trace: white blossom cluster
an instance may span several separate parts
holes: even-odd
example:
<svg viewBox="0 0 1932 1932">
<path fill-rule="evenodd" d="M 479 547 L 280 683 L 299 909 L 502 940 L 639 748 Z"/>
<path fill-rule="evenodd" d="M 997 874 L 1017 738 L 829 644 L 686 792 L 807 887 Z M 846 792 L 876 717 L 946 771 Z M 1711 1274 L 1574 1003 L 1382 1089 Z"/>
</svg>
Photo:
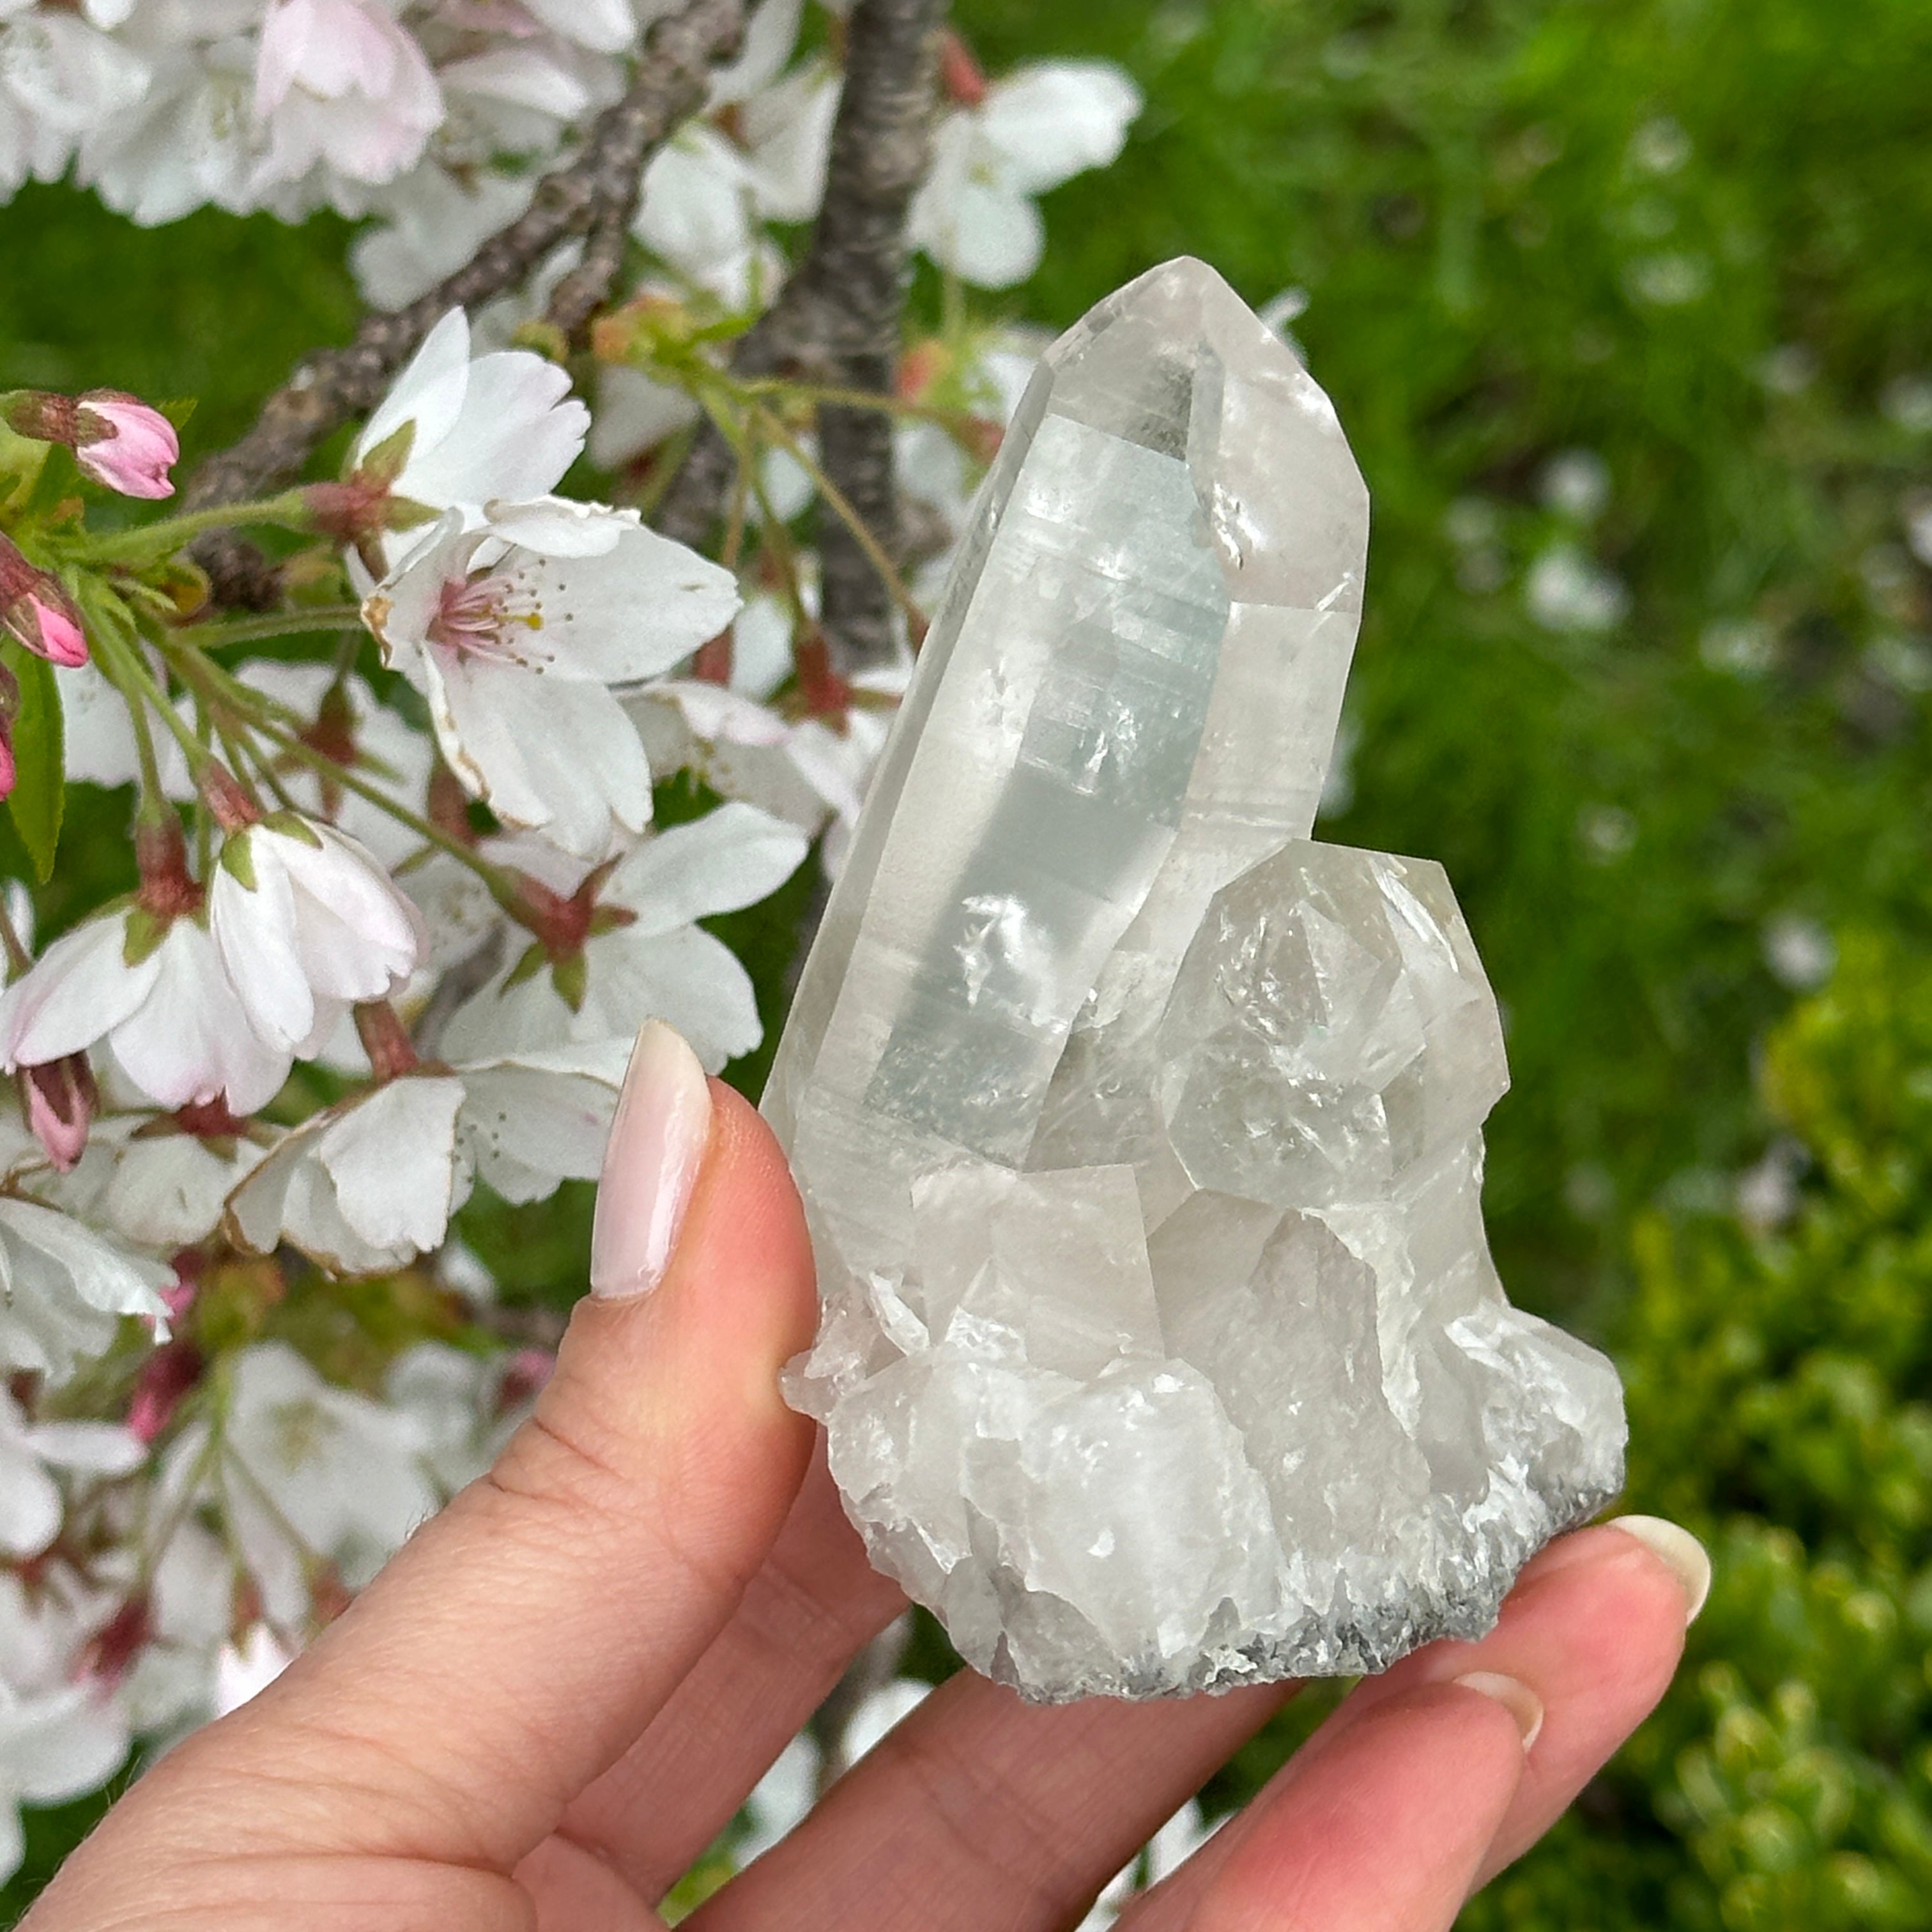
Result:
<svg viewBox="0 0 1932 1932">
<path fill-rule="evenodd" d="M 641 37 L 675 0 L 0 0 L 0 196 L 68 174 L 138 224 L 164 224 L 203 206 L 298 218 L 320 207 L 374 220 L 352 253 L 364 294 L 378 308 L 411 300 L 466 260 L 482 240 L 523 212 L 545 166 L 568 149 L 592 116 L 620 97 Z M 765 226 L 808 219 L 822 187 L 839 76 L 828 56 L 791 64 L 804 0 L 761 0 L 735 62 L 715 77 L 710 115 L 688 127 L 652 161 L 635 232 L 671 272 L 738 302 L 754 298 L 783 272 Z M 1024 279 L 1041 258 L 1042 228 L 1031 197 L 1080 170 L 1111 161 L 1139 101 L 1124 75 L 1100 63 L 1054 61 L 988 86 L 958 63 L 933 169 L 913 219 L 914 241 L 968 283 L 996 288 Z"/>
<path fill-rule="evenodd" d="M 479 1186 L 514 1204 L 596 1176 L 631 1040 L 646 1018 L 668 1019 L 715 1070 L 760 1042 L 752 979 L 705 922 L 766 900 L 820 847 L 836 868 L 910 658 L 844 681 L 805 658 L 815 605 L 810 444 L 763 447 L 724 562 L 658 535 L 637 510 L 558 494 L 578 458 L 634 478 L 698 417 L 690 392 L 623 358 L 605 359 L 587 401 L 562 365 L 510 340 L 571 257 L 484 315 L 446 314 L 358 434 L 345 472 L 367 515 L 304 556 L 360 609 L 362 646 L 303 658 L 172 644 L 152 593 L 124 635 L 16 529 L 0 531 L 0 624 L 53 680 L 70 784 L 133 790 L 138 886 L 38 943 L 28 894 L 10 887 L 0 1055 L 18 1098 L 0 1107 L 0 1882 L 22 1856 L 18 1807 L 61 1802 L 254 1694 L 440 1502 L 482 1471 L 548 1373 L 548 1354 L 522 1346 L 455 1220 Z M 658 0 L 0 0 L 0 193 L 68 176 L 141 224 L 202 207 L 368 217 L 352 260 L 372 303 L 410 300 L 470 256 L 621 89 Z M 620 302 L 748 320 L 774 296 L 821 192 L 839 81 L 836 46 L 797 58 L 802 0 L 764 0 L 708 108 L 650 163 L 634 230 L 647 269 Z M 1138 98 L 1110 67 L 1052 62 L 988 82 L 954 45 L 932 171 L 913 212 L 914 242 L 961 281 L 1000 287 L 1030 274 L 1042 248 L 1035 194 L 1118 152 Z M 1034 346 L 1020 334 L 972 328 L 908 350 L 896 448 L 916 544 L 910 596 L 929 598 L 987 454 L 1024 384 Z M 64 442 L 87 480 L 131 496 L 166 496 L 178 444 L 159 412 L 110 392 L 0 398 L 17 451 Z M 653 824 L 653 782 L 690 769 L 726 801 L 688 823 Z M 12 674 L 0 677 L 0 793 L 14 782 Z M 376 1343 L 349 1310 L 374 1305 L 404 1342 Z"/>
</svg>

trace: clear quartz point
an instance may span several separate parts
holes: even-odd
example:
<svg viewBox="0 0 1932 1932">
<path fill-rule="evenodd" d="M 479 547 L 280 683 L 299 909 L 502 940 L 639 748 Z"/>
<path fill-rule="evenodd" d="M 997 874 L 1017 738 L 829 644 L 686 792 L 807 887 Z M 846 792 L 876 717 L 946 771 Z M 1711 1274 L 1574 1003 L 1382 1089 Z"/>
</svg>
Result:
<svg viewBox="0 0 1932 1932">
<path fill-rule="evenodd" d="M 1625 1430 L 1618 1378 L 1605 1358 L 1505 1300 L 1480 1218 L 1481 1123 L 1508 1084 L 1496 1003 L 1441 867 L 1310 840 L 1361 608 L 1367 494 L 1325 394 L 1213 271 L 1187 259 L 1155 268 L 1097 306 L 1045 355 L 984 489 L 798 991 L 764 1104 L 790 1154 L 812 1225 L 824 1310 L 816 1346 L 786 1372 L 790 1400 L 826 1426 L 832 1473 L 876 1563 L 939 1615 L 966 1660 L 1034 1700 L 1164 1695 L 1284 1676 L 1378 1670 L 1432 1637 L 1480 1634 L 1527 1557 L 1618 1490 Z"/>
</svg>

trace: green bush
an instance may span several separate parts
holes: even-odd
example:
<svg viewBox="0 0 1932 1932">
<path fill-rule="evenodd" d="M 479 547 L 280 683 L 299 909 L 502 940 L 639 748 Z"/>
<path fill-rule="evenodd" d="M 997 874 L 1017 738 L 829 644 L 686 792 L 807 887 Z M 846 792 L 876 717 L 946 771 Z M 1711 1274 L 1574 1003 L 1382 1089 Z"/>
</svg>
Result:
<svg viewBox="0 0 1932 1932">
<path fill-rule="evenodd" d="M 1829 988 L 1799 1006 L 1769 1038 L 1762 1078 L 1767 1102 L 1813 1162 L 1789 1222 L 1753 1235 L 1728 1222 L 1646 1218 L 1636 1232 L 1636 1288 L 1618 1340 L 1629 1391 L 1632 1438 L 1630 1503 L 1692 1526 L 1713 1548 L 1717 1581 L 1666 1703 L 1558 1834 L 1465 1916 L 1474 1928 L 1655 1926 L 1706 1928 L 1918 1927 L 1932 1920 L 1932 1409 L 1921 1398 L 1932 1377 L 1932 963 L 1882 938 L 1850 938 Z"/>
</svg>

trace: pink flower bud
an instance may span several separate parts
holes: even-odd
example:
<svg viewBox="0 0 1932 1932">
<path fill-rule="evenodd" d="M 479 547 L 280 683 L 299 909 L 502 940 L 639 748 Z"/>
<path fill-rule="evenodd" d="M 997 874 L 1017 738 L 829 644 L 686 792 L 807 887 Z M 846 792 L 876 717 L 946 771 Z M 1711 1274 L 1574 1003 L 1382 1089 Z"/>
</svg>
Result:
<svg viewBox="0 0 1932 1932">
<path fill-rule="evenodd" d="M 78 466 L 95 481 L 130 497 L 157 500 L 173 495 L 175 487 L 167 472 L 179 458 L 178 438 L 172 424 L 158 411 L 124 393 L 100 388 L 86 392 L 76 399 L 74 451 Z"/>
<path fill-rule="evenodd" d="M 10 540 L 0 535 L 0 627 L 29 651 L 58 665 L 75 667 L 88 661 L 88 644 L 80 615 L 56 578 L 32 563 Z"/>
<path fill-rule="evenodd" d="M 98 1090 L 86 1054 L 77 1052 L 39 1065 L 20 1066 L 16 1075 L 26 1122 L 56 1168 L 64 1173 L 75 1167 L 86 1148 L 90 1124 L 98 1106 Z"/>
<path fill-rule="evenodd" d="M 183 1399 L 198 1383 L 205 1366 L 200 1351 L 186 1338 L 178 1337 L 160 1346 L 148 1357 L 137 1378 L 126 1418 L 126 1426 L 142 1442 L 152 1444 L 165 1430 Z"/>
<path fill-rule="evenodd" d="M 0 664 L 0 800 L 10 794 L 17 776 L 16 762 L 11 744 L 11 732 L 20 709 L 20 694 L 17 678 L 3 664 Z"/>
<path fill-rule="evenodd" d="M 0 399 L 0 416 L 20 434 L 44 442 L 62 443 L 72 450 L 81 470 L 94 481 L 131 497 L 159 500 L 175 493 L 167 471 L 179 457 L 178 440 L 173 426 L 162 413 L 127 393 L 101 388 L 74 397 L 45 391 L 21 390 Z"/>
<path fill-rule="evenodd" d="M 982 104 L 989 90 L 986 77 L 968 46 L 957 32 L 948 28 L 943 32 L 940 45 L 940 83 L 943 93 L 949 100 L 970 110 Z"/>
</svg>

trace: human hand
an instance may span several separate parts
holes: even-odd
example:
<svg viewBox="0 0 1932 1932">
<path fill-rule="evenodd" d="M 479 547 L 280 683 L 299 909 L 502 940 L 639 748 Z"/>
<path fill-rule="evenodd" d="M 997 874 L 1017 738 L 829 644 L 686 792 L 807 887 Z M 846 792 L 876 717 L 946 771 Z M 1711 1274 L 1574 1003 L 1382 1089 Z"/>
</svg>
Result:
<svg viewBox="0 0 1932 1932">
<path fill-rule="evenodd" d="M 22 1932 L 640 1932 L 662 1925 L 656 1906 L 834 1684 L 853 1654 L 904 1606 L 844 1520 L 808 1424 L 780 1400 L 777 1367 L 808 1340 L 815 1316 L 812 1259 L 797 1198 L 772 1136 L 747 1103 L 703 1073 L 676 1036 L 654 1027 L 640 1040 L 608 1158 L 592 1279 L 536 1412 L 490 1472 L 418 1533 L 350 1610 L 277 1682 L 165 1757 L 115 1809 L 28 1913 Z M 1490 1637 L 1432 1646 L 1355 1690 L 1255 1802 L 1125 1915 L 1130 1932 L 1420 1931 L 1450 1925 L 1467 1893 L 1538 1838 L 1662 1694 L 1708 1573 L 1684 1532 L 1635 1518 L 1564 1538 L 1528 1567 Z M 1288 1694 L 1286 1685 L 1169 1702 L 1029 1708 L 1004 1688 L 961 1672 L 840 1780 L 801 1826 L 685 1922 L 703 1931 L 1057 1931 L 1077 1922 L 1100 1886 Z"/>
</svg>

